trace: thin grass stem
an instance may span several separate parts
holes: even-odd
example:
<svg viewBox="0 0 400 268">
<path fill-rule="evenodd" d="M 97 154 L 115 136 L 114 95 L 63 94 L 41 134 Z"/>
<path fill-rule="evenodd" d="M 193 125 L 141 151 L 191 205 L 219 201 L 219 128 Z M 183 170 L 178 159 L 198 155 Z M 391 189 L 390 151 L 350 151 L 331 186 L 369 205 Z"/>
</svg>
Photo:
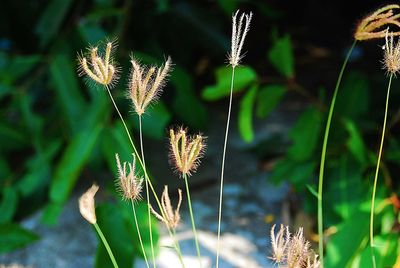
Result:
<svg viewBox="0 0 400 268">
<path fill-rule="evenodd" d="M 150 209 L 150 200 L 149 191 L 148 180 L 149 179 L 145 178 L 145 183 L 147 202 L 148 222 L 149 230 L 149 234 L 151 249 L 153 263 L 153 267 L 155 268 L 156 266 L 154 248 L 152 230 L 151 212 Z M 143 163 L 143 169 L 146 170 L 146 167 L 144 153 L 143 139 L 142 124 L 142 116 L 139 115 L 139 131 L 140 143 L 141 155 Z"/>
<path fill-rule="evenodd" d="M 221 169 L 220 185 L 219 202 L 218 221 L 217 242 L 216 264 L 216 268 L 220 267 L 219 266 L 219 262 L 220 242 L 220 232 L 221 228 L 222 210 L 223 197 L 224 175 L 225 160 L 226 154 L 226 150 L 229 131 L 230 120 L 231 114 L 232 105 L 233 93 L 234 83 L 235 67 L 232 67 L 231 85 L 228 112 L 227 118 L 225 135 L 223 151 Z"/>
<path fill-rule="evenodd" d="M 380 145 L 376 167 L 374 179 L 373 189 L 371 201 L 370 222 L 370 245 L 372 253 L 373 268 L 374 267 L 376 267 L 376 263 L 374 250 L 373 248 L 375 247 L 374 242 L 374 221 L 375 201 L 377 184 L 382 154 L 386 129 L 387 118 L 389 102 L 391 85 L 393 76 L 393 74 L 391 74 L 389 78 L 386 100 L 385 111 L 383 125 Z"/>
<path fill-rule="evenodd" d="M 96 223 L 93 224 L 96 230 L 104 245 L 112 262 L 114 268 L 119 268 L 114 256 L 110 247 L 108 243 L 106 238 L 105 237 L 98 224 Z"/>
<path fill-rule="evenodd" d="M 187 176 L 184 172 L 183 174 L 182 174 L 185 181 L 186 190 L 187 194 L 189 209 L 191 220 L 192 228 L 194 236 L 196 249 L 200 265 L 200 268 L 202 267 L 201 256 L 197 233 L 195 223 L 193 212 L 192 208 L 191 199 L 188 181 Z"/>
<path fill-rule="evenodd" d="M 323 196 L 323 184 L 326 155 L 328 141 L 331 123 L 332 118 L 339 86 L 340 86 L 344 71 L 347 65 L 348 61 L 357 42 L 356 39 L 348 52 L 344 62 L 342 66 L 337 80 L 334 92 L 330 106 L 326 125 L 323 143 L 321 155 L 320 168 L 319 172 L 318 195 L 318 224 L 319 246 L 319 254 L 321 266 L 321 268 L 325 267 L 324 266 L 324 246 L 323 223 L 323 210 L 322 206 Z"/>
<path fill-rule="evenodd" d="M 138 223 L 135 207 L 134 202 L 131 198 L 132 211 L 133 211 L 135 223 L 138 235 L 139 240 L 143 254 L 146 264 L 147 268 L 149 268 L 149 265 L 146 252 L 145 251 L 144 246 L 141 235 L 140 229 Z"/>
</svg>

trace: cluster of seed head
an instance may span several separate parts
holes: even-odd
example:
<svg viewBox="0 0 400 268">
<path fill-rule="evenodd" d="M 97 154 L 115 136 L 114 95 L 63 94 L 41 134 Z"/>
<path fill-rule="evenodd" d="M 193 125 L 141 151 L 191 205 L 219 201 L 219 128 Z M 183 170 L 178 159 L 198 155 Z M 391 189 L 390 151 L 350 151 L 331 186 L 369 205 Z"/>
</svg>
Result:
<svg viewBox="0 0 400 268">
<path fill-rule="evenodd" d="M 154 67 L 155 66 L 148 67 L 141 65 L 136 59 L 132 58 L 131 61 L 132 67 L 130 76 L 130 80 L 128 86 L 128 95 L 132 102 L 135 111 L 139 116 L 143 114 L 150 103 L 157 100 L 165 83 L 166 78 L 171 70 L 171 60 L 169 56 L 164 65 L 158 68 Z"/>
<path fill-rule="evenodd" d="M 178 130 L 170 129 L 170 156 L 172 161 L 175 166 L 176 170 L 182 174 L 190 176 L 192 171 L 193 173 L 197 168 L 200 163 L 200 159 L 203 155 L 205 148 L 204 137 L 200 134 L 193 136 L 188 136 L 185 129 L 181 127 Z"/>
<path fill-rule="evenodd" d="M 88 48 L 87 56 L 81 53 L 78 57 L 78 64 L 79 62 L 78 72 L 81 77 L 85 75 L 92 80 L 99 84 L 110 88 L 115 84 L 118 79 L 118 68 L 112 57 L 113 51 L 116 45 L 112 42 L 107 42 L 106 47 L 104 51 L 104 57 L 99 56 L 99 50 L 97 46 Z"/>
<path fill-rule="evenodd" d="M 399 23 L 400 14 L 395 14 L 394 11 L 399 11 L 400 6 L 396 4 L 391 4 L 393 5 L 388 5 L 381 8 L 364 18 L 358 25 L 355 32 L 354 37 L 355 39 L 360 41 L 372 39 L 383 38 L 386 36 L 386 27 L 392 26 L 400 28 L 400 21 Z M 390 33 L 391 36 L 396 36 L 400 35 L 400 30 Z"/>
<path fill-rule="evenodd" d="M 383 48 L 384 52 L 383 63 L 383 67 L 389 75 L 396 75 L 400 70 L 400 42 L 397 40 L 396 44 L 394 41 L 394 36 L 389 34 L 388 30 L 385 37 L 386 41 L 385 45 Z"/>
<path fill-rule="evenodd" d="M 175 210 L 172 207 L 171 202 L 168 191 L 168 186 L 164 186 L 164 190 L 161 197 L 161 215 L 157 212 L 150 206 L 151 211 L 155 217 L 164 223 L 168 228 L 175 229 L 178 225 L 180 221 L 181 217 L 179 212 L 182 200 L 182 192 L 179 188 L 178 191 L 178 195 L 179 197 L 177 207 Z"/>
<path fill-rule="evenodd" d="M 239 13 L 239 9 L 232 17 L 232 30 L 231 47 L 231 51 L 228 56 L 229 63 L 233 68 L 240 64 L 240 60 L 244 57 L 241 53 L 245 38 L 250 28 L 250 24 L 252 17 L 252 13 L 247 14 L 243 13 L 240 17 L 239 22 L 237 22 L 237 17 Z"/>
<path fill-rule="evenodd" d="M 292 234 L 289 232 L 289 228 L 282 225 L 281 224 L 280 229 L 275 235 L 275 224 L 271 229 L 271 235 L 272 255 L 270 258 L 279 265 L 286 264 L 287 268 L 320 268 L 320 263 L 317 256 L 310 248 L 310 244 L 304 237 L 302 228 L 299 229 L 296 234 Z"/>
<path fill-rule="evenodd" d="M 116 181 L 117 189 L 120 193 L 124 200 L 134 200 L 132 201 L 140 200 L 141 197 L 143 178 L 138 177 L 135 171 L 135 158 L 133 155 L 133 162 L 131 163 L 123 162 L 122 166 L 118 154 L 116 154 L 116 161 L 118 172 L 118 177 Z M 129 171 L 127 171 L 127 163 L 129 168 Z"/>
</svg>

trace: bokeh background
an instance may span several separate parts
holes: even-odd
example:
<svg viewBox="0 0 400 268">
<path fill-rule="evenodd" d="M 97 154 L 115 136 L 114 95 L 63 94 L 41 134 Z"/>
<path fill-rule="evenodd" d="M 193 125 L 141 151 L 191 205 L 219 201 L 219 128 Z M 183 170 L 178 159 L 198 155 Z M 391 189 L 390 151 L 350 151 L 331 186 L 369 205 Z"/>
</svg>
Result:
<svg viewBox="0 0 400 268">
<path fill-rule="evenodd" d="M 115 165 L 114 155 L 117 151 L 127 161 L 131 155 L 129 142 L 105 91 L 88 84 L 77 75 L 77 53 L 92 45 L 116 38 L 118 42 L 115 57 L 123 71 L 118 83 L 112 90 L 133 134 L 137 138 L 137 120 L 125 95 L 130 54 L 147 64 L 160 64 L 170 55 L 174 63 L 174 70 L 159 102 L 151 107 L 144 117 L 145 147 L 149 156 L 148 167 L 159 190 L 166 183 L 173 189 L 183 186 L 168 164 L 167 127 L 186 125 L 192 133 L 201 132 L 209 137 L 208 151 L 197 175 L 193 176 L 191 184 L 196 197 L 216 211 L 220 161 L 229 90 L 230 72 L 226 57 L 230 48 L 231 14 L 238 9 L 255 13 L 244 48 L 247 52 L 237 73 L 231 140 L 229 144 L 227 178 L 235 183 L 227 191 L 238 198 L 232 206 L 227 203 L 225 229 L 233 233 L 241 229 L 247 230 L 248 238 L 263 237 L 255 246 L 257 267 L 267 267 L 268 230 L 273 223 L 282 221 L 293 226 L 304 226 L 309 241 L 316 241 L 316 199 L 314 195 L 324 126 L 330 99 L 340 67 L 353 40 L 353 34 L 358 21 L 370 12 L 384 4 L 376 1 L 242 1 L 230 0 L 182 1 L 161 0 L 143 1 L 94 0 L 90 1 L 62 0 L 44 1 L 4 0 L 0 8 L 0 244 L 1 259 L 6 265 L 13 262 L 37 267 L 44 255 L 31 256 L 34 248 L 65 218 L 65 206 L 71 202 L 68 213 L 77 213 L 76 200 L 78 195 L 95 180 L 102 186 L 98 216 L 126 268 L 139 257 L 136 235 L 129 229 L 129 210 L 119 199 L 114 189 Z M 368 267 L 368 208 L 370 200 L 372 179 L 381 130 L 387 78 L 381 64 L 383 40 L 358 43 L 351 57 L 338 98 L 328 150 L 324 209 L 327 232 L 327 267 Z M 400 116 L 398 83 L 395 78 L 391 98 L 387 138 L 378 191 L 377 241 L 385 245 L 384 253 L 379 256 L 379 267 L 392 267 L 397 263 L 400 201 L 397 175 L 400 158 L 399 127 Z M 109 267 L 108 259 L 93 234 L 93 243 L 83 249 L 90 261 L 72 265 L 75 254 L 64 256 L 63 262 L 42 267 Z M 85 233 L 74 220 L 67 228 L 56 229 L 60 236 L 67 235 L 71 241 L 91 230 L 85 222 Z M 215 220 L 199 214 L 204 232 L 216 233 Z M 249 214 L 231 215 L 229 211 L 251 204 L 255 199 L 258 206 Z M 225 267 L 245 267 L 228 261 Z M 56 260 L 61 251 L 48 257 Z"/>
</svg>

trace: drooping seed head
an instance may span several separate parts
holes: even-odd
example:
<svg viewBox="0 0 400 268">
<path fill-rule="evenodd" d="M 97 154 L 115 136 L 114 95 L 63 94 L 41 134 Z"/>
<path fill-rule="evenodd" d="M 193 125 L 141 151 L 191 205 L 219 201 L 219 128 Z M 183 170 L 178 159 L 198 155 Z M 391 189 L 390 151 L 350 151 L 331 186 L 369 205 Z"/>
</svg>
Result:
<svg viewBox="0 0 400 268">
<path fill-rule="evenodd" d="M 396 43 L 394 41 L 394 36 L 389 34 L 388 30 L 385 37 L 386 41 L 384 48 L 383 67 L 389 75 L 396 75 L 400 70 L 400 43 L 398 39 Z"/>
<path fill-rule="evenodd" d="M 163 66 L 157 68 L 153 66 L 149 67 L 141 65 L 137 60 L 132 57 L 131 60 L 132 67 L 128 87 L 128 96 L 131 100 L 135 111 L 140 117 L 144 113 L 149 104 L 157 100 L 162 91 L 162 89 L 171 70 L 172 63 L 171 62 L 171 58 L 169 57 Z"/>
<path fill-rule="evenodd" d="M 285 228 L 281 223 L 280 228 L 280 229 L 276 235 L 275 234 L 275 225 L 276 227 L 275 223 L 271 229 L 271 237 L 272 253 L 272 257 L 269 258 L 279 264 L 284 262 L 286 258 L 286 252 L 290 238 L 290 235 L 288 227 Z"/>
<path fill-rule="evenodd" d="M 178 225 L 180 221 L 180 214 L 179 212 L 182 200 L 182 192 L 179 188 L 178 191 L 178 195 L 179 197 L 177 207 L 174 211 L 171 204 L 171 202 L 168 191 L 168 186 L 164 185 L 164 190 L 161 197 L 161 215 L 158 213 L 150 206 L 151 211 L 154 215 L 156 218 L 165 223 L 168 228 L 175 229 Z"/>
<path fill-rule="evenodd" d="M 240 64 L 241 59 L 244 57 L 244 54 L 241 54 L 241 52 L 244 42 L 246 35 L 250 28 L 250 24 L 252 17 L 252 11 L 248 14 L 242 13 L 238 23 L 237 18 L 239 11 L 238 9 L 232 17 L 232 28 L 231 47 L 231 51 L 228 55 L 229 63 L 233 68 Z M 244 26 L 243 24 L 244 21 Z"/>
<path fill-rule="evenodd" d="M 205 148 L 204 137 L 200 134 L 193 136 L 187 136 L 186 130 L 181 127 L 177 130 L 170 129 L 170 156 L 172 161 L 175 166 L 176 170 L 183 174 L 190 176 L 192 172 L 196 171 L 197 168 L 200 163 L 200 159 L 203 155 Z"/>
<path fill-rule="evenodd" d="M 113 87 L 118 79 L 118 71 L 119 69 L 114 61 L 112 56 L 114 47 L 116 46 L 116 42 L 107 42 L 104 52 L 99 54 L 99 50 L 97 46 L 88 48 L 86 55 L 82 53 L 78 55 L 78 72 L 80 76 L 87 76 L 91 80 L 99 84 L 110 88 Z"/>
<path fill-rule="evenodd" d="M 141 194 L 142 188 L 143 178 L 139 178 L 135 172 L 135 158 L 133 154 L 133 162 L 131 163 L 124 162 L 121 166 L 120 160 L 118 154 L 116 154 L 116 161 L 118 172 L 118 177 L 116 181 L 117 189 L 121 195 L 124 200 L 131 200 L 135 201 L 141 199 Z M 129 168 L 129 171 L 127 171 L 127 163 Z"/>
<path fill-rule="evenodd" d="M 79 199 L 79 209 L 81 214 L 89 223 L 94 224 L 97 222 L 95 211 L 95 201 L 94 197 L 100 187 L 95 184 L 93 184 Z"/>
<path fill-rule="evenodd" d="M 354 37 L 355 39 L 360 41 L 372 39 L 383 38 L 386 36 L 386 27 L 393 26 L 399 29 L 398 30 L 390 33 L 391 36 L 396 36 L 400 35 L 400 21 L 399 23 L 400 14 L 395 14 L 395 11 L 400 11 L 400 6 L 396 4 L 392 4 L 383 7 L 377 10 L 363 19 L 358 25 L 355 32 Z"/>
</svg>

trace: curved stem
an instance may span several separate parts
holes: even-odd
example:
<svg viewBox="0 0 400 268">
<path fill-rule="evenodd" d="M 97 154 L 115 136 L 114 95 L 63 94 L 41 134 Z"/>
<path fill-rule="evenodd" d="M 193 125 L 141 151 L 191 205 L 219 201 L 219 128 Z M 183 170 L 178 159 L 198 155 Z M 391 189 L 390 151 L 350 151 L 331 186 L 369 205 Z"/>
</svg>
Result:
<svg viewBox="0 0 400 268">
<path fill-rule="evenodd" d="M 345 69 L 348 61 L 357 41 L 354 41 L 346 57 L 339 74 L 330 106 L 325 131 L 322 149 L 321 155 L 319 175 L 318 196 L 318 224 L 319 246 L 319 253 L 321 265 L 321 268 L 323 268 L 324 264 L 324 247 L 323 226 L 323 210 L 322 206 L 323 194 L 323 185 L 324 169 L 326 157 L 326 153 L 329 135 L 330 127 L 334 109 L 335 104 L 338 91 L 343 75 Z"/>
<path fill-rule="evenodd" d="M 375 201 L 376 191 L 379 172 L 380 165 L 382 154 L 383 148 L 386 129 L 387 118 L 389 102 L 390 93 L 391 85 L 393 74 L 391 74 L 389 79 L 387 91 L 385 110 L 381 139 L 377 162 L 376 167 L 374 180 L 372 197 L 371 201 L 370 222 L 370 245 L 372 252 L 372 258 L 374 267 L 376 267 L 375 256 L 373 248 L 374 248 L 374 230 L 373 232 L 374 224 L 374 219 Z"/>
<path fill-rule="evenodd" d="M 132 208 L 134 216 L 135 223 L 138 235 L 139 240 L 143 254 L 146 264 L 147 268 L 149 268 L 149 264 L 147 258 L 146 252 L 145 251 L 144 246 L 141 235 L 136 214 L 135 206 L 134 205 L 134 201 L 131 199 Z"/>
<path fill-rule="evenodd" d="M 154 248 L 152 230 L 151 212 L 150 209 L 150 198 L 149 193 L 148 178 L 145 178 L 145 183 L 147 202 L 148 222 L 149 230 L 149 234 L 151 249 L 153 263 L 153 267 L 155 268 L 156 266 Z M 142 118 L 139 114 L 139 131 L 140 143 L 141 155 L 143 163 L 143 169 L 146 170 L 146 167 L 144 153 L 143 139 L 142 124 Z"/>
<path fill-rule="evenodd" d="M 94 224 L 93 224 L 96 230 L 104 245 L 106 249 L 114 267 L 114 268 L 118 268 L 118 264 L 117 263 L 110 247 L 103 233 L 97 223 L 96 223 Z"/>
<path fill-rule="evenodd" d="M 188 182 L 187 176 L 184 172 L 183 174 L 183 177 L 185 181 L 186 190 L 187 194 L 189 209 L 191 220 L 192 228 L 195 240 L 196 249 L 200 265 L 200 268 L 202 267 L 201 259 L 201 255 L 199 246 L 197 233 L 195 223 L 192 207 L 191 200 L 190 192 Z"/>
<path fill-rule="evenodd" d="M 219 202 L 218 221 L 217 242 L 216 264 L 216 268 L 220 267 L 219 266 L 219 261 L 220 241 L 220 233 L 221 227 L 222 209 L 223 197 L 224 175 L 224 170 L 225 164 L 226 150 L 229 131 L 230 119 L 231 115 L 232 103 L 233 95 L 234 81 L 235 67 L 232 67 L 231 85 L 228 112 L 227 118 L 225 135 L 223 151 L 222 160 L 221 170 L 220 185 Z"/>
</svg>

